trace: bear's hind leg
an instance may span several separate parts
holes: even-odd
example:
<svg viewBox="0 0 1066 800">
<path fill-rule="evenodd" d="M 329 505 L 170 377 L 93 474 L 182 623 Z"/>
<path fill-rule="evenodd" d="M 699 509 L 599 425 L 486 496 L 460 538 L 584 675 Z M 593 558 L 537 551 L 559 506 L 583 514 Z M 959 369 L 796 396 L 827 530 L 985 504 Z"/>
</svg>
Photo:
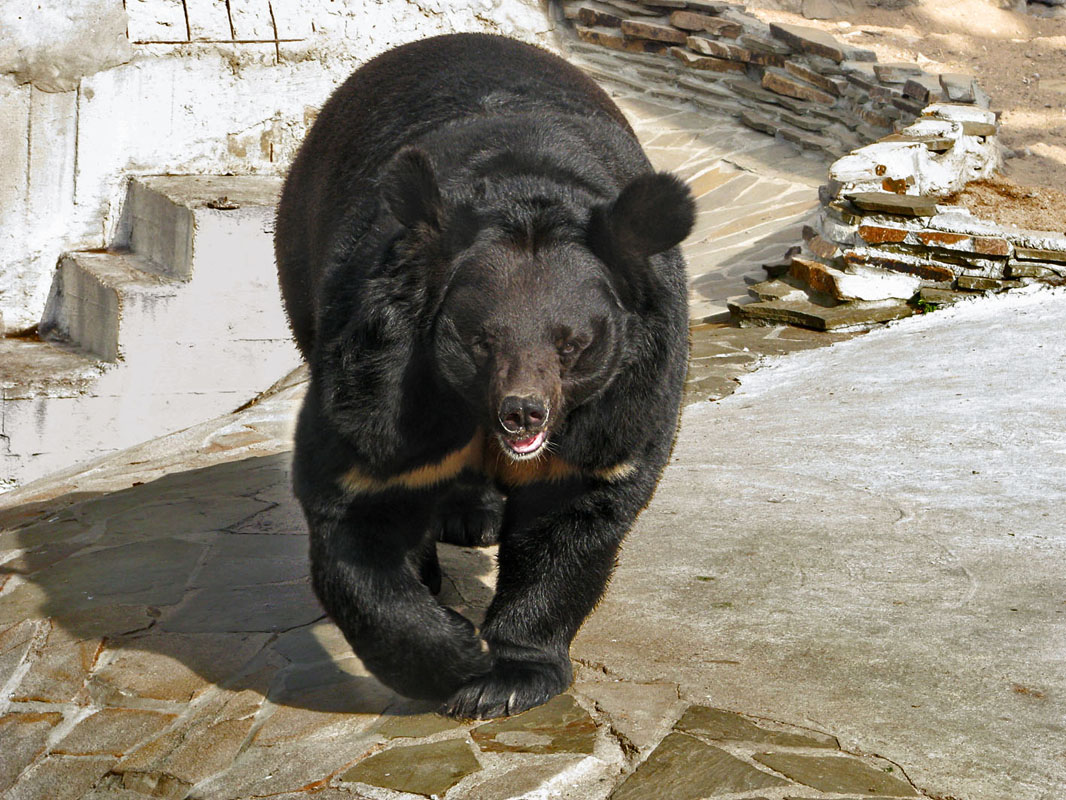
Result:
<svg viewBox="0 0 1066 800">
<path fill-rule="evenodd" d="M 467 471 L 460 475 L 457 481 L 442 495 L 436 510 L 436 525 L 439 541 L 461 546 L 485 546 L 497 543 L 503 518 L 505 499 L 497 488 L 484 476 Z"/>
</svg>

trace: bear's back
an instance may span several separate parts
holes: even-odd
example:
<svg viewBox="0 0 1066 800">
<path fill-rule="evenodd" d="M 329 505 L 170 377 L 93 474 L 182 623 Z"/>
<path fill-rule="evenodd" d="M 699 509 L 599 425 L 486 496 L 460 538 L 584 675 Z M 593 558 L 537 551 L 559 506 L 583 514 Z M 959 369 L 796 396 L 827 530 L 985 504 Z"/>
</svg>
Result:
<svg viewBox="0 0 1066 800">
<path fill-rule="evenodd" d="M 357 70 L 326 102 L 292 165 L 282 195 L 277 222 L 277 260 L 283 296 L 298 344 L 307 356 L 314 338 L 314 310 L 319 283 L 343 227 L 342 239 L 348 239 L 370 224 L 378 203 L 375 180 L 382 166 L 405 144 L 452 121 L 476 115 L 541 111 L 601 117 L 606 124 L 634 135 L 624 117 L 605 92 L 579 70 L 547 51 L 503 37 L 485 34 L 451 34 L 414 42 L 381 54 Z"/>
</svg>

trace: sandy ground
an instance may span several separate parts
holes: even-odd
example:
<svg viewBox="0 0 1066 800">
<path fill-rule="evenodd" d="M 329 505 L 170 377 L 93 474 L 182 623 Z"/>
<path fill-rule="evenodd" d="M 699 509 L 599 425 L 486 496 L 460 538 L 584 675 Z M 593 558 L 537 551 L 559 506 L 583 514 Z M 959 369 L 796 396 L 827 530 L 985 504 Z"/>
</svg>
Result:
<svg viewBox="0 0 1066 800">
<path fill-rule="evenodd" d="M 1001 142 L 1015 154 L 1006 161 L 1006 175 L 1019 184 L 1066 189 L 1066 13 L 1050 19 L 1008 8 L 987 0 L 924 0 L 896 9 L 870 7 L 861 0 L 756 0 L 748 3 L 750 12 L 766 21 L 784 21 L 825 29 L 850 44 L 875 51 L 880 61 L 917 63 L 929 72 L 961 72 L 975 75 L 992 100 L 991 108 L 1001 113 Z M 808 19 L 800 14 L 803 7 L 809 12 L 832 9 L 833 19 Z"/>
<path fill-rule="evenodd" d="M 998 176 L 992 180 L 973 181 L 966 186 L 962 192 L 944 199 L 944 203 L 965 205 L 976 216 L 1000 223 L 1036 230 L 1066 232 L 1066 192 L 1051 188 L 1022 185 Z"/>
</svg>

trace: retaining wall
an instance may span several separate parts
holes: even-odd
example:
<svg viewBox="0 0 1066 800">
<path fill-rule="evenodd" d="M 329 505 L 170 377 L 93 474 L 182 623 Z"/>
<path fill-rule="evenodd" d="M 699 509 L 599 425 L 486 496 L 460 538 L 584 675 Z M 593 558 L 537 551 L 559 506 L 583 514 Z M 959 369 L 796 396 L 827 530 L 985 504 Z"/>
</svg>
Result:
<svg viewBox="0 0 1066 800">
<path fill-rule="evenodd" d="M 975 179 L 990 178 L 1001 165 L 997 115 L 988 110 L 988 98 L 971 75 L 926 73 L 914 64 L 879 64 L 874 53 L 845 45 L 821 30 L 779 23 L 764 24 L 736 4 L 711 0 L 563 0 L 561 13 L 573 24 L 575 53 L 600 77 L 735 117 L 749 127 L 789 140 L 800 147 L 837 157 L 820 192 L 822 207 L 816 222 L 780 264 L 767 266 L 773 279 L 751 287 L 752 302 L 729 305 L 741 324 L 794 324 L 823 329 L 855 328 L 894 319 L 977 292 L 1014 288 L 1035 280 L 1058 282 L 1066 275 L 1066 234 L 1018 229 L 975 217 L 964 207 L 943 202 Z"/>
</svg>

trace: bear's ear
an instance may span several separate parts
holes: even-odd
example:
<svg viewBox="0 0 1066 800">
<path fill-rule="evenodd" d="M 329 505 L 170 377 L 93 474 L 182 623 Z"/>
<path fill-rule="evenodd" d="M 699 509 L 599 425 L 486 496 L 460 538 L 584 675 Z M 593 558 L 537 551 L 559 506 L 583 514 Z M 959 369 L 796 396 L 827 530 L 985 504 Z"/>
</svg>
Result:
<svg viewBox="0 0 1066 800">
<path fill-rule="evenodd" d="M 628 183 L 613 202 L 593 208 L 588 231 L 588 243 L 591 250 L 612 269 L 619 283 L 620 294 L 627 305 L 638 304 L 655 278 L 646 267 L 646 258 L 676 246 L 689 234 L 694 223 L 695 206 L 687 186 L 676 176 L 665 172 L 641 175 Z"/>
<path fill-rule="evenodd" d="M 592 249 L 630 260 L 639 260 L 674 247 L 686 237 L 693 226 L 695 210 L 688 188 L 680 179 L 667 172 L 640 175 L 625 186 L 612 204 L 596 208 L 593 214 Z"/>
<path fill-rule="evenodd" d="M 393 216 L 405 227 L 412 228 L 421 222 L 439 230 L 442 202 L 441 195 L 433 169 L 425 152 L 415 148 L 408 148 L 401 151 L 386 170 L 381 187 L 386 204 Z"/>
</svg>

